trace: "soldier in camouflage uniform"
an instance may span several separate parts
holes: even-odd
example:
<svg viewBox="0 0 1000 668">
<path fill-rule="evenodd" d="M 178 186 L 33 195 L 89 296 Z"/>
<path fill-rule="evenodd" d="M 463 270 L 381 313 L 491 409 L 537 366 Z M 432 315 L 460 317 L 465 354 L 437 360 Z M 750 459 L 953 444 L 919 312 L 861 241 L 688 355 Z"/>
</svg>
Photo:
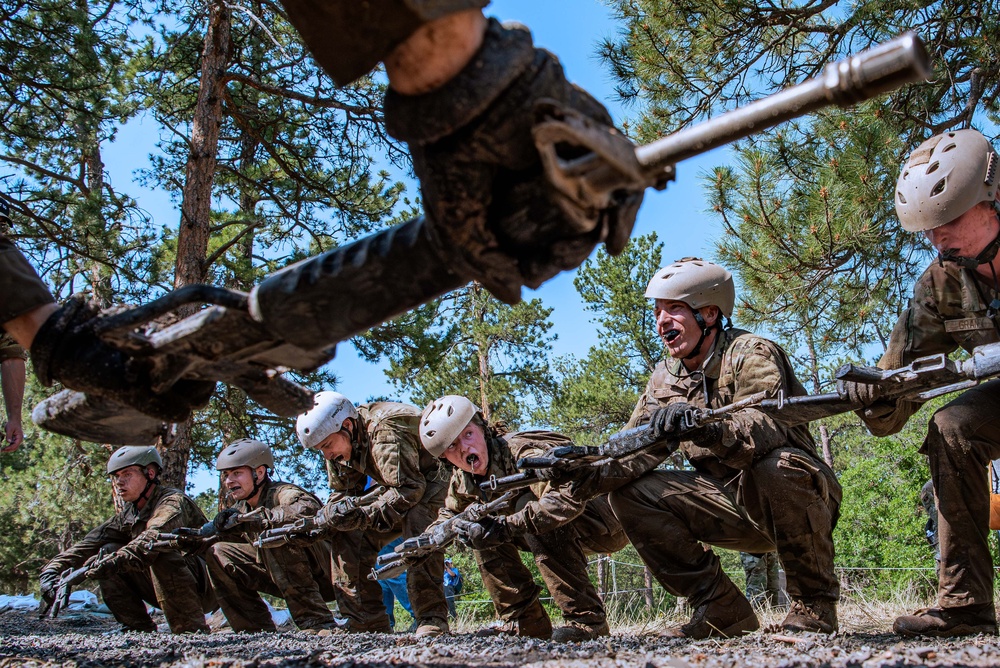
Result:
<svg viewBox="0 0 1000 668">
<path fill-rule="evenodd" d="M 461 523 L 457 527 L 463 540 L 473 547 L 482 578 L 502 623 L 489 632 L 553 639 L 557 641 L 581 641 L 610 634 L 604 607 L 587 573 L 587 554 L 617 552 L 628 542 L 605 497 L 594 495 L 588 487 L 592 481 L 542 481 L 522 491 L 505 516 Z M 482 491 L 478 485 L 494 476 L 498 478 L 518 472 L 515 463 L 519 458 L 540 456 L 553 448 L 572 444 L 571 440 L 556 432 L 534 431 L 503 434 L 486 425 L 479 410 L 465 397 L 449 395 L 430 403 L 421 416 L 420 434 L 423 447 L 434 456 L 444 458 L 455 467 L 439 522 L 454 516 L 469 506 L 487 500 L 494 495 Z M 530 551 L 553 598 L 568 624 L 553 631 L 549 619 L 538 598 L 540 589 L 520 560 L 519 550 Z"/>
<path fill-rule="evenodd" d="M 1000 342 L 1000 285 L 997 278 L 1000 264 L 996 256 L 1000 243 L 1000 218 L 996 184 L 998 155 L 985 137 L 976 130 L 966 129 L 933 136 L 912 152 L 897 182 L 895 208 L 904 230 L 923 233 L 940 254 L 916 282 L 910 307 L 899 317 L 879 366 L 884 369 L 902 366 L 920 357 Z M 988 541 L 989 513 L 989 482 L 985 470 L 1000 453 L 1000 381 L 994 380 L 968 390 L 933 414 L 921 451 L 928 456 L 937 508 L 940 561 L 937 605 L 897 619 L 893 630 L 904 635 L 954 636 L 997 631 L 993 594 L 993 567 Z M 849 382 L 841 389 L 868 408 L 858 412 L 873 434 L 883 436 L 897 432 L 920 406 L 919 402 L 881 400 L 877 387 Z"/>
<path fill-rule="evenodd" d="M 325 540 L 306 545 L 287 544 L 263 549 L 254 548 L 253 543 L 262 530 L 288 524 L 302 517 L 314 516 L 323 505 L 316 497 L 294 484 L 272 480 L 267 472 L 275 466 L 271 449 L 260 441 L 240 439 L 227 446 L 218 457 L 215 468 L 223 474 L 223 484 L 235 505 L 221 512 L 214 521 L 219 526 L 227 526 L 229 517 L 239 514 L 240 520 L 232 529 L 222 532 L 223 540 L 212 544 L 206 555 L 210 576 L 221 606 L 233 630 L 251 632 L 274 631 L 275 627 L 268 608 L 258 593 L 262 592 L 284 599 L 293 620 L 299 629 L 323 632 L 338 628 L 326 601 L 335 600 L 331 571 L 331 544 Z"/>
<path fill-rule="evenodd" d="M 24 388 L 26 379 L 26 366 L 27 352 L 9 335 L 0 331 L 0 386 L 2 390 L 5 412 L 4 431 L 3 438 L 6 442 L 0 452 L 10 452 L 16 450 L 23 440 L 22 413 Z"/>
<path fill-rule="evenodd" d="M 183 556 L 177 551 L 149 551 L 148 544 L 161 532 L 170 532 L 182 527 L 200 528 L 206 521 L 204 514 L 191 499 L 178 490 L 161 486 L 158 476 L 163 464 L 156 449 L 150 446 L 126 446 L 114 452 L 106 468 L 125 506 L 123 510 L 87 534 L 82 540 L 58 555 L 44 566 L 40 575 L 42 597 L 50 601 L 61 572 L 68 568 L 77 568 L 103 548 L 114 551 L 114 557 L 89 572 L 88 576 L 97 580 L 105 603 L 119 622 L 129 631 L 156 632 L 156 626 L 147 612 L 146 602 L 162 610 L 172 633 L 209 632 L 204 616 L 217 608 L 204 561 L 198 556 Z"/>
<path fill-rule="evenodd" d="M 300 441 L 305 447 L 320 450 L 327 462 L 333 493 L 317 516 L 318 520 L 336 533 L 333 540 L 340 609 L 350 620 L 352 631 L 390 631 L 380 584 L 367 578 L 382 546 L 399 536 L 409 538 L 421 534 L 437 516 L 446 495 L 446 475 L 438 461 L 421 449 L 417 435 L 418 409 L 410 405 L 391 402 L 377 402 L 356 407 L 342 394 L 328 391 L 316 393 L 314 408 L 298 417 L 296 428 Z M 434 636 L 449 632 L 447 606 L 443 590 L 443 555 L 437 553 L 409 571 L 407 585 L 410 600 L 417 623 L 416 636 Z M 375 502 L 348 513 L 336 513 L 337 503 L 342 497 L 363 495 L 367 477 L 386 490 Z"/>
<path fill-rule="evenodd" d="M 779 565 L 776 553 L 753 554 L 741 551 L 740 556 L 746 580 L 745 595 L 750 602 L 757 607 L 768 608 L 776 606 L 780 603 Z"/>
<path fill-rule="evenodd" d="M 833 529 L 838 517 L 841 489 L 831 469 L 821 460 L 806 426 L 787 427 L 756 410 L 744 409 L 692 433 L 680 446 L 694 470 L 654 471 L 611 493 L 611 503 L 633 545 L 665 589 L 688 600 L 695 612 L 687 624 L 667 631 L 668 635 L 697 638 L 715 635 L 731 636 L 755 630 L 760 625 L 747 599 L 722 570 L 718 558 L 705 544 L 758 553 L 776 550 L 787 574 L 791 609 L 781 625 L 786 629 L 829 633 L 837 629 L 836 605 L 840 586 L 833 570 Z M 629 428 L 650 422 L 655 434 L 666 437 L 677 428 L 684 412 L 692 408 L 717 408 L 763 391 L 774 397 L 781 390 L 786 396 L 806 394 L 783 351 L 775 343 L 742 330 L 722 326 L 723 317 L 730 318 L 736 297 L 730 273 L 719 265 L 688 257 L 656 272 L 645 294 L 655 300 L 656 324 L 670 358 L 658 364 L 628 423 Z"/>
</svg>

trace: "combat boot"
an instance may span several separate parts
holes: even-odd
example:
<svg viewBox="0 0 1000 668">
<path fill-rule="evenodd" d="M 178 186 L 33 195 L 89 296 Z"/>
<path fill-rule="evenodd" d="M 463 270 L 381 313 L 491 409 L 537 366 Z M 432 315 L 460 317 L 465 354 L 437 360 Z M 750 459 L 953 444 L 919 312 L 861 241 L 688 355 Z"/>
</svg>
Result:
<svg viewBox="0 0 1000 668">
<path fill-rule="evenodd" d="M 551 638 L 553 642 L 582 642 L 610 635 L 610 629 L 606 622 L 596 625 L 589 625 L 578 622 L 570 622 L 565 625 L 557 628 L 553 630 Z"/>
<path fill-rule="evenodd" d="M 983 605 L 967 606 L 956 608 L 926 608 L 918 610 L 912 615 L 901 616 L 896 619 L 893 625 L 893 632 L 905 636 L 917 636 L 950 637 L 972 635 L 983 633 L 996 635 L 998 630 L 993 603 Z"/>
<path fill-rule="evenodd" d="M 551 622 L 541 603 L 536 600 L 520 617 L 478 631 L 475 635 L 479 637 L 487 637 L 501 635 L 505 635 L 543 639 L 551 639 L 553 632 Z"/>
<path fill-rule="evenodd" d="M 791 632 L 808 632 L 828 634 L 836 632 L 839 627 L 837 613 L 836 602 L 823 599 L 794 599 L 791 603 L 788 614 L 781 624 L 782 628 Z"/>
<path fill-rule="evenodd" d="M 667 629 L 662 635 L 668 638 L 678 638 L 701 639 L 712 637 L 736 637 L 759 630 L 759 622 L 750 603 L 739 589 L 728 580 L 723 593 L 697 606 L 694 611 L 690 620 L 685 624 Z"/>
<path fill-rule="evenodd" d="M 414 633 L 415 637 L 437 637 L 449 633 L 450 629 L 447 620 L 436 618 L 431 618 L 422 622 L 416 629 Z"/>
</svg>

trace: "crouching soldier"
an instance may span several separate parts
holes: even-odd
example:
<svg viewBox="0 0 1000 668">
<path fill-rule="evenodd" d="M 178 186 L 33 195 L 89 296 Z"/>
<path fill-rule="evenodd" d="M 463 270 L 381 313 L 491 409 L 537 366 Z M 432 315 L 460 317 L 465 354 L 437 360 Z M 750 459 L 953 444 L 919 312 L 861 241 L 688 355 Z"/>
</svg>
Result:
<svg viewBox="0 0 1000 668">
<path fill-rule="evenodd" d="M 200 528 L 207 520 L 195 502 L 178 490 L 161 485 L 158 476 L 163 467 L 160 455 L 153 446 L 125 446 L 114 452 L 106 466 L 116 491 L 125 504 L 124 510 L 91 531 L 79 542 L 57 556 L 43 567 L 40 577 L 42 595 L 47 601 L 52 597 L 61 572 L 68 568 L 78 568 L 103 548 L 114 555 L 89 572 L 88 576 L 98 581 L 103 599 L 115 617 L 128 631 L 156 632 L 156 626 L 147 611 L 146 602 L 162 610 L 172 633 L 209 632 L 204 616 L 217 608 L 204 561 L 198 556 L 185 556 L 175 551 L 150 551 L 148 544 L 161 532 L 171 532 L 182 527 Z"/>
<path fill-rule="evenodd" d="M 709 424 L 687 435 L 679 446 L 694 470 L 653 471 L 610 494 L 611 505 L 641 557 L 665 589 L 688 600 L 694 611 L 689 623 L 667 631 L 667 635 L 694 638 L 737 635 L 758 629 L 759 623 L 748 600 L 723 571 L 718 557 L 706 544 L 759 554 L 776 550 L 786 572 L 790 611 L 781 624 L 786 630 L 830 633 L 838 629 L 836 606 L 840 587 L 833 569 L 834 549 L 832 534 L 838 515 L 842 490 L 832 470 L 819 457 L 806 425 L 787 427 L 753 408 L 738 411 L 723 422 Z M 656 272 L 644 295 L 655 300 L 656 327 L 670 358 L 658 364 L 627 426 L 650 423 L 655 435 L 668 438 L 692 408 L 718 408 L 762 391 L 771 396 L 805 394 L 784 352 L 771 341 L 721 323 L 733 313 L 735 291 L 731 273 L 719 265 L 688 257 Z"/>
<path fill-rule="evenodd" d="M 586 554 L 620 551 L 628 542 L 604 495 L 593 499 L 570 483 L 543 480 L 530 488 L 525 488 L 512 504 L 510 515 L 459 524 L 460 537 L 472 547 L 485 585 L 493 600 L 501 625 L 480 633 L 499 633 L 567 641 L 582 641 L 610 634 L 604 607 L 588 575 Z M 456 467 L 452 475 L 446 502 L 438 518 L 442 521 L 493 495 L 481 491 L 479 483 L 519 472 L 514 463 L 521 457 L 539 457 L 551 448 L 572 445 L 569 438 L 553 432 L 537 431 L 502 434 L 486 424 L 479 409 L 464 397 L 449 395 L 432 402 L 423 412 L 420 424 L 421 443 L 432 456 L 442 457 Z M 531 551 L 544 581 L 567 623 L 553 631 L 549 618 L 539 600 L 540 589 L 520 559 L 519 550 Z"/>
<path fill-rule="evenodd" d="M 349 618 L 351 630 L 390 632 L 379 583 L 368 579 L 381 547 L 401 535 L 408 538 L 421 534 L 436 517 L 446 495 L 446 479 L 439 462 L 421 449 L 417 433 L 419 410 L 413 406 L 389 401 L 356 406 L 340 393 L 325 390 L 316 394 L 314 408 L 299 416 L 296 427 L 300 442 L 307 448 L 320 450 L 326 460 L 334 493 L 317 516 L 318 522 L 337 533 L 332 540 L 337 571 L 340 611 Z M 418 624 L 416 636 L 434 636 L 449 632 L 447 605 L 443 590 L 443 555 L 438 553 L 409 571 L 407 585 L 411 605 Z M 367 477 L 386 490 L 374 503 L 358 506 L 348 513 L 340 512 L 337 502 L 346 496 L 357 496 L 363 493 Z"/>
<path fill-rule="evenodd" d="M 302 517 L 314 516 L 322 506 L 318 498 L 294 484 L 271 480 L 268 470 L 274 467 L 273 454 L 268 446 L 256 440 L 240 439 L 227 446 L 218 457 L 215 468 L 223 475 L 222 482 L 235 505 L 221 512 L 214 521 L 217 526 L 226 527 L 230 516 L 239 514 L 242 520 L 231 529 L 221 531 L 222 541 L 210 545 L 206 557 L 210 575 L 224 613 L 234 631 L 258 632 L 276 630 L 269 611 L 258 591 L 284 599 L 293 620 L 300 630 L 334 630 L 338 627 L 326 602 L 335 600 L 331 574 L 331 547 L 328 541 L 315 542 L 310 545 L 286 544 L 259 550 L 252 544 L 262 530 L 290 523 Z"/>
</svg>

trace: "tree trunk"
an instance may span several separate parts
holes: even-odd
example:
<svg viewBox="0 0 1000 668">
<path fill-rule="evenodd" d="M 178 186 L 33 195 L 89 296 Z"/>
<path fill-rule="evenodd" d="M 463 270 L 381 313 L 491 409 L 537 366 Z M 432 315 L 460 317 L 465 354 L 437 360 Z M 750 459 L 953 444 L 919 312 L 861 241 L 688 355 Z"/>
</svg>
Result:
<svg viewBox="0 0 1000 668">
<path fill-rule="evenodd" d="M 812 382 L 812 390 L 813 394 L 818 394 L 822 392 L 822 384 L 819 375 L 819 362 L 814 339 L 811 331 L 807 331 L 806 338 L 809 355 L 810 371 L 810 375 Z M 832 452 L 832 442 L 829 430 L 826 425 L 819 425 L 822 455 L 825 462 L 833 469 L 834 464 Z"/>
<path fill-rule="evenodd" d="M 190 150 L 182 193 L 180 226 L 179 227 L 174 288 L 206 281 L 208 268 L 205 263 L 207 255 L 213 185 L 216 170 L 218 145 L 221 125 L 224 79 L 230 55 L 230 11 L 224 3 L 216 0 L 209 5 L 209 18 L 203 45 L 200 87 L 191 131 Z M 163 481 L 167 484 L 184 490 L 191 445 L 191 421 L 177 425 L 175 439 L 163 449 L 164 468 Z M 182 316 L 194 312 L 196 307 L 192 307 Z"/>
<path fill-rule="evenodd" d="M 489 392 L 488 390 L 491 372 L 489 361 L 489 342 L 477 341 L 477 349 L 479 373 L 480 406 L 484 420 L 489 424 L 490 418 Z M 485 304 L 481 301 L 483 297 L 483 287 L 477 282 L 471 282 L 470 287 L 475 318 L 481 321 L 485 319 L 486 311 Z"/>
</svg>

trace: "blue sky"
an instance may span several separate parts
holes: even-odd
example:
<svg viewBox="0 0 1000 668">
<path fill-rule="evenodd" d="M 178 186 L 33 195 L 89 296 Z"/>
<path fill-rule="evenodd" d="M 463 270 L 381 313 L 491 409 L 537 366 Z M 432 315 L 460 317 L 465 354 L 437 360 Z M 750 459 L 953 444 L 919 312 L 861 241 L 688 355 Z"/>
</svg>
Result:
<svg viewBox="0 0 1000 668">
<path fill-rule="evenodd" d="M 517 21 L 526 25 L 532 30 L 536 44 L 553 52 L 560 58 L 569 79 L 585 88 L 609 107 L 617 122 L 637 113 L 638 109 L 622 109 L 615 101 L 611 78 L 595 54 L 600 40 L 616 32 L 617 27 L 605 5 L 597 0 L 495 0 L 487 9 L 487 13 L 506 21 Z M 725 149 L 718 149 L 708 154 L 682 163 L 679 169 L 679 178 L 664 192 L 648 191 L 633 234 L 644 234 L 655 230 L 665 243 L 665 258 L 670 259 L 691 255 L 711 255 L 713 238 L 720 228 L 704 210 L 706 206 L 697 175 L 726 160 Z M 554 345 L 554 354 L 584 356 L 590 346 L 596 343 L 593 326 L 573 285 L 574 272 L 568 272 L 548 282 L 536 291 L 524 291 L 525 298 L 537 297 L 554 309 L 551 318 L 558 338 Z M 378 396 L 399 396 L 382 374 L 381 367 L 359 360 L 349 344 L 342 344 L 331 367 L 341 379 L 340 391 L 360 400 Z"/>
<path fill-rule="evenodd" d="M 617 122 L 638 113 L 639 109 L 623 109 L 615 103 L 611 79 L 595 54 L 600 40 L 616 31 L 617 27 L 606 7 L 597 0 L 497 0 L 486 9 L 488 14 L 527 25 L 533 32 L 536 44 L 555 53 L 560 59 L 570 80 L 582 86 L 607 105 Z M 666 260 L 691 255 L 711 256 L 713 238 L 719 231 L 718 226 L 704 210 L 706 206 L 698 180 L 699 174 L 726 160 L 725 148 L 681 163 L 678 178 L 665 192 L 648 191 L 633 234 L 644 234 L 655 230 L 664 243 Z M 596 341 L 595 329 L 573 286 L 574 273 L 570 272 L 553 279 L 536 291 L 525 291 L 525 298 L 537 297 L 552 309 L 553 332 L 558 336 L 553 347 L 553 354 L 583 356 Z M 405 401 L 409 398 L 395 391 L 384 375 L 382 367 L 359 359 L 350 343 L 342 343 L 329 367 L 340 379 L 338 389 L 359 403 L 378 396 L 388 396 Z M 149 165 L 148 153 L 153 150 L 158 127 L 151 119 L 139 119 L 121 129 L 116 140 L 105 148 L 104 157 L 110 177 L 119 181 Z M 140 204 L 158 224 L 173 226 L 179 218 L 178 210 L 166 193 L 133 187 L 128 190 L 136 193 Z M 199 471 L 190 479 L 197 491 L 216 486 L 217 480 L 213 472 Z"/>
</svg>

